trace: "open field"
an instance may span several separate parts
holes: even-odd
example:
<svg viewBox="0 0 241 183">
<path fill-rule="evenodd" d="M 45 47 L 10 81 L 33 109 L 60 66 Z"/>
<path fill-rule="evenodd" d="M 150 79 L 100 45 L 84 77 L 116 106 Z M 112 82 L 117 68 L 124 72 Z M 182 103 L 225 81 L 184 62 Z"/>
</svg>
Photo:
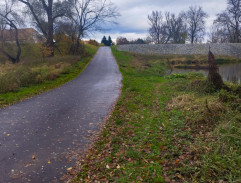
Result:
<svg viewBox="0 0 241 183">
<path fill-rule="evenodd" d="M 5 61 L 3 57 L 0 63 L 0 107 L 11 104 L 40 93 L 57 87 L 73 79 L 80 74 L 87 65 L 93 56 L 96 52 L 98 48 L 94 46 L 88 45 L 85 47 L 85 51 L 82 56 L 64 55 L 57 54 L 55 57 L 49 58 L 44 58 L 40 55 L 38 50 L 34 51 L 36 45 L 32 45 L 32 53 L 29 49 L 30 45 L 26 45 L 23 48 L 23 53 L 21 61 L 17 64 L 12 64 L 8 61 Z"/>
<path fill-rule="evenodd" d="M 78 175 L 73 181 L 76 182 L 135 182 L 241 182 L 241 170 L 237 167 L 241 167 L 241 141 L 240 137 L 241 129 L 241 106 L 240 85 L 232 84 L 227 84 L 233 92 L 221 91 L 215 92 L 212 87 L 205 82 L 205 77 L 200 74 L 176 74 L 165 76 L 167 64 L 162 62 L 154 57 L 141 56 L 124 52 L 120 52 L 113 48 L 113 52 L 116 58 L 123 76 L 123 85 L 122 94 L 112 115 L 99 137 L 99 139 L 95 144 L 88 152 L 84 158 L 77 162 L 78 166 L 76 168 Z"/>
</svg>

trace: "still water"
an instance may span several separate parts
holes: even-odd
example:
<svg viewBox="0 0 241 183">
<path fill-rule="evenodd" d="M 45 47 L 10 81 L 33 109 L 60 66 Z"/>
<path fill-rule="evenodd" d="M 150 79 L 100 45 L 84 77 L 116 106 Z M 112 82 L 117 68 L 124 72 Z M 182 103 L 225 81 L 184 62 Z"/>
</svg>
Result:
<svg viewBox="0 0 241 183">
<path fill-rule="evenodd" d="M 241 83 L 241 63 L 236 63 L 234 64 L 225 64 L 219 65 L 219 72 L 222 77 L 224 81 L 233 82 Z M 172 73 L 181 73 L 194 72 L 198 72 L 203 73 L 206 77 L 208 74 L 208 70 L 204 70 L 186 69 L 180 69 L 174 68 Z"/>
</svg>

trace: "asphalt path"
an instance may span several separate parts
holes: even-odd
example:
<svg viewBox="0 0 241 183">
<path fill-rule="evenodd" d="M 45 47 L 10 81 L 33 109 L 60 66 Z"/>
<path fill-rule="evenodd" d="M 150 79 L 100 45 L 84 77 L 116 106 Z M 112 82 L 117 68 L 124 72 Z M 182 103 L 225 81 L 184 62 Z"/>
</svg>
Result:
<svg viewBox="0 0 241 183">
<path fill-rule="evenodd" d="M 58 88 L 11 106 L 0 109 L 0 183 L 17 182 L 35 182 L 39 183 L 44 182 L 59 182 L 59 179 L 66 173 L 67 169 L 75 164 L 76 154 L 82 153 L 92 141 L 91 139 L 94 134 L 99 131 L 104 122 L 104 120 L 111 110 L 118 98 L 120 93 L 121 83 L 122 78 L 117 65 L 109 47 L 101 47 L 86 69 L 77 78 L 66 84 Z"/>
</svg>

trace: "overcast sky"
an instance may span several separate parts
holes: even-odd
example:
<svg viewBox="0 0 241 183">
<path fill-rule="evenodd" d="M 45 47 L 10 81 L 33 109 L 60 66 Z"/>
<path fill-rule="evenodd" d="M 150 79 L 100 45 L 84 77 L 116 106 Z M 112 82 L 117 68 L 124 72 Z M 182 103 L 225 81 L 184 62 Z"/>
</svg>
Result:
<svg viewBox="0 0 241 183">
<path fill-rule="evenodd" d="M 121 15 L 117 20 L 118 25 L 113 25 L 110 30 L 104 33 L 97 33 L 91 36 L 90 38 L 100 41 L 103 35 L 111 36 L 113 40 L 120 36 L 126 37 L 129 39 L 146 38 L 148 34 L 148 27 L 147 16 L 154 10 L 156 10 L 164 12 L 169 11 L 169 12 L 178 14 L 180 11 L 187 10 L 189 6 L 202 6 L 204 10 L 209 14 L 206 25 L 207 25 L 207 31 L 209 30 L 215 18 L 216 14 L 226 9 L 226 0 L 111 0 L 118 8 Z"/>
</svg>

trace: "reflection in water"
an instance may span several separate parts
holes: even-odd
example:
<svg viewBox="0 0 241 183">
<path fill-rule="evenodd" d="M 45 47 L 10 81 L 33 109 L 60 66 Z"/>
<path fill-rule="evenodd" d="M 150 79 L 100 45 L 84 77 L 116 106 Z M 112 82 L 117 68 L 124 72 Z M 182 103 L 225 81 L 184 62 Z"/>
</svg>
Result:
<svg viewBox="0 0 241 183">
<path fill-rule="evenodd" d="M 236 82 L 241 83 L 241 63 L 238 63 L 234 64 L 227 64 L 219 65 L 219 72 L 222 77 L 224 81 L 232 82 Z M 181 73 L 194 72 L 198 72 L 203 73 L 206 77 L 208 74 L 208 70 L 203 70 L 185 69 L 180 69 L 174 68 L 173 73 Z"/>
</svg>

